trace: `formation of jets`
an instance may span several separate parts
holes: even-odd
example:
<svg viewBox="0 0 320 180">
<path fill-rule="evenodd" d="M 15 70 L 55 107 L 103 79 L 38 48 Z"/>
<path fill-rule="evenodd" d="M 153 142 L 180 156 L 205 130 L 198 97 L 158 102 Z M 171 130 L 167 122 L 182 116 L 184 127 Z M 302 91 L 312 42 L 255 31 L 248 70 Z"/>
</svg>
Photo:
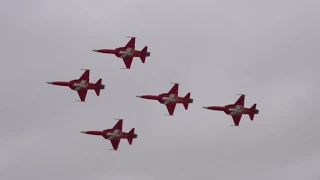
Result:
<svg viewBox="0 0 320 180">
<path fill-rule="evenodd" d="M 46 82 L 49 84 L 60 86 L 66 86 L 75 91 L 77 91 L 80 101 L 78 102 L 85 102 L 88 90 L 94 90 L 97 96 L 101 95 L 99 91 L 105 89 L 105 85 L 102 84 L 102 80 L 101 78 L 95 83 L 89 82 L 90 73 L 90 69 L 83 69 L 85 71 L 79 79 L 75 79 L 70 81 L 62 81 Z M 169 114 L 164 114 L 166 115 L 173 116 L 177 104 L 182 104 L 187 111 L 189 104 L 193 103 L 193 98 L 191 98 L 191 94 L 189 91 L 184 97 L 178 96 L 179 87 L 179 83 L 173 83 L 173 87 L 166 93 L 162 93 L 157 95 L 141 95 L 135 96 L 143 99 L 156 100 L 165 105 Z M 113 54 L 120 58 L 122 58 L 126 67 L 125 69 L 130 69 L 134 57 L 139 57 L 143 63 L 145 63 L 146 57 L 150 57 L 151 53 L 147 51 L 148 47 L 149 46 L 145 46 L 141 51 L 135 49 L 135 37 L 131 37 L 130 41 L 127 43 L 125 47 L 120 47 L 113 49 L 103 49 L 93 50 L 93 51 L 101 53 Z M 259 110 L 256 108 L 256 104 L 252 105 L 250 108 L 244 107 L 245 95 L 243 94 L 237 94 L 241 95 L 237 101 L 233 104 L 229 104 L 224 106 L 207 106 L 202 108 L 218 111 L 223 111 L 228 115 L 232 116 L 234 122 L 234 126 L 239 126 L 241 118 L 243 114 L 248 114 L 252 122 L 255 114 L 259 114 Z M 110 129 L 101 130 L 85 131 L 81 131 L 81 133 L 92 135 L 102 136 L 104 138 L 110 140 L 114 150 L 118 150 L 118 147 L 121 139 L 127 139 L 131 146 L 133 139 L 137 138 L 137 134 L 135 134 L 135 128 L 133 128 L 128 132 L 122 132 L 123 119 L 117 119 L 118 121 L 114 127 Z"/>
</svg>

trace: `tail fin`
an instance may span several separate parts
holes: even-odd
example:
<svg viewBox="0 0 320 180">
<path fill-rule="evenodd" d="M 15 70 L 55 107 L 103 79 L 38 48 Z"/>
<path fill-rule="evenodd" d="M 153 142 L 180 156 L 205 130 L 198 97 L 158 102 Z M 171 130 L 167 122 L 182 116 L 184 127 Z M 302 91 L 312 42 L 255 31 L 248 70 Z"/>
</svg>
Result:
<svg viewBox="0 0 320 180">
<path fill-rule="evenodd" d="M 135 128 L 133 128 L 129 131 L 127 139 L 129 144 L 131 145 L 133 140 L 134 132 Z"/>
<path fill-rule="evenodd" d="M 249 116 L 252 121 L 254 118 L 254 111 L 256 108 L 256 104 L 254 104 L 250 109 L 250 111 Z"/>
<path fill-rule="evenodd" d="M 183 99 L 184 99 L 183 105 L 184 105 L 185 110 L 189 109 L 188 108 L 189 100 L 191 93 L 190 95 L 190 91 Z"/>
<path fill-rule="evenodd" d="M 147 50 L 148 48 L 148 46 L 146 46 L 141 50 L 141 54 L 140 58 L 143 64 L 144 62 L 145 64 Z"/>
<path fill-rule="evenodd" d="M 97 96 L 99 96 L 100 92 L 100 86 L 102 83 L 102 79 L 100 79 L 96 82 L 96 86 L 95 91 Z"/>
</svg>

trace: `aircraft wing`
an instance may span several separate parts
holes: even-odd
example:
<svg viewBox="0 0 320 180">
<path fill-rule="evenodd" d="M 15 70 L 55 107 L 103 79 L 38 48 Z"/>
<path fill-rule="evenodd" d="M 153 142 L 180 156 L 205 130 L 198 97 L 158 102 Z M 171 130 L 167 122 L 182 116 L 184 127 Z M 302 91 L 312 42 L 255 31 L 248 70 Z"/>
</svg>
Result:
<svg viewBox="0 0 320 180">
<path fill-rule="evenodd" d="M 171 102 L 171 103 L 166 104 L 167 109 L 169 113 L 169 115 L 173 115 L 174 114 L 175 106 L 176 108 L 176 103 Z"/>
<path fill-rule="evenodd" d="M 79 80 L 83 81 L 81 80 L 84 80 L 88 82 L 89 82 L 89 76 L 90 70 L 86 70 L 79 79 Z"/>
<path fill-rule="evenodd" d="M 178 94 L 179 84 L 174 84 L 174 85 L 170 90 L 168 93 L 169 94 L 173 94 L 177 96 L 178 96 Z"/>
<path fill-rule="evenodd" d="M 117 150 L 120 142 L 120 139 L 116 140 L 110 140 L 110 141 L 112 145 L 114 150 Z"/>
<path fill-rule="evenodd" d="M 239 105 L 244 106 L 245 96 L 246 95 L 241 95 L 237 101 L 236 101 L 234 105 Z"/>
<path fill-rule="evenodd" d="M 84 102 L 86 98 L 87 92 L 89 90 L 82 88 L 78 90 L 77 91 L 77 92 L 82 102 L 83 101 Z"/>
<path fill-rule="evenodd" d="M 117 129 L 122 131 L 123 121 L 121 118 L 117 123 L 118 124 L 114 125 L 113 129 Z"/>
<path fill-rule="evenodd" d="M 125 48 L 127 49 L 128 48 L 132 48 L 134 51 L 135 47 L 135 39 L 133 36 L 127 44 L 126 44 Z"/>
<path fill-rule="evenodd" d="M 130 69 L 133 59 L 133 56 L 127 56 L 123 58 L 123 60 L 127 69 Z"/>
<path fill-rule="evenodd" d="M 242 114 L 238 115 L 234 115 L 232 116 L 235 126 L 239 126 L 240 120 L 241 120 Z"/>
</svg>

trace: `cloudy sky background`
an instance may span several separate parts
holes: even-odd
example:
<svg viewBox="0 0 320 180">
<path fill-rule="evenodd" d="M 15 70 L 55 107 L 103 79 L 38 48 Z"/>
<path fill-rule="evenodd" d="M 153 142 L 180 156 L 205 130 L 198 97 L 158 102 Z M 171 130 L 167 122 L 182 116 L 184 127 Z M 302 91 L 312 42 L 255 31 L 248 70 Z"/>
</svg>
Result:
<svg viewBox="0 0 320 180">
<path fill-rule="evenodd" d="M 44 1 L 2 0 L 0 8 L 1 89 L 0 164 L 0 179 L 7 180 L 29 179 L 64 180 L 70 179 L 85 180 L 171 180 L 182 179 L 257 180 L 283 179 L 300 180 L 319 180 L 320 174 L 319 120 L 317 113 L 319 105 L 319 58 L 320 2 L 316 0 L 271 0 L 267 1 L 245 0 L 214 1 L 210 0 L 193 1 L 187 0 L 120 0 L 116 1 L 98 0 L 66 0 Z M 87 94 L 87 103 L 77 103 L 78 94 L 68 88 L 48 85 L 47 81 L 78 79 L 83 72 L 82 68 L 91 68 L 90 81 L 96 82 L 101 77 L 106 87 L 98 98 L 92 90 Z M 136 48 L 141 49 L 148 44 L 151 55 L 143 65 L 138 57 L 134 59 L 131 70 L 121 70 L 124 66 L 122 60 L 110 55 L 95 53 L 91 49 L 123 47 L 128 41 L 124 36 L 137 36 Z M 186 112 L 181 104 L 177 106 L 173 117 L 164 116 L 167 112 L 165 106 L 155 101 L 139 99 L 135 95 L 158 94 L 169 91 L 172 86 L 169 82 L 180 82 L 180 96 L 190 92 L 194 102 Z M 126 139 L 120 142 L 119 151 L 109 151 L 111 143 L 103 138 L 80 134 L 81 130 L 101 130 L 112 127 L 117 122 L 112 118 L 124 118 L 123 130 L 128 131 L 135 126 L 138 137 L 130 147 Z M 260 112 L 252 122 L 247 115 L 243 116 L 239 127 L 232 127 L 233 119 L 222 112 L 204 110 L 203 106 L 232 104 L 238 99 L 237 93 L 247 93 L 245 105 L 249 107 L 255 103 Z"/>
</svg>

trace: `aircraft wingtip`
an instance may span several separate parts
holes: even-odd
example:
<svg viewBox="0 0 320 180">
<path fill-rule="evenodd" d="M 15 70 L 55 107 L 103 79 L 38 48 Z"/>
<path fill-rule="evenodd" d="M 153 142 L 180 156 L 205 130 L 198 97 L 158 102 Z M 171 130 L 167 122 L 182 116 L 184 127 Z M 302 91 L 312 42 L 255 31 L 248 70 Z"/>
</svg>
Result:
<svg viewBox="0 0 320 180">
<path fill-rule="evenodd" d="M 124 120 L 121 118 L 114 118 L 114 120 Z"/>
</svg>

